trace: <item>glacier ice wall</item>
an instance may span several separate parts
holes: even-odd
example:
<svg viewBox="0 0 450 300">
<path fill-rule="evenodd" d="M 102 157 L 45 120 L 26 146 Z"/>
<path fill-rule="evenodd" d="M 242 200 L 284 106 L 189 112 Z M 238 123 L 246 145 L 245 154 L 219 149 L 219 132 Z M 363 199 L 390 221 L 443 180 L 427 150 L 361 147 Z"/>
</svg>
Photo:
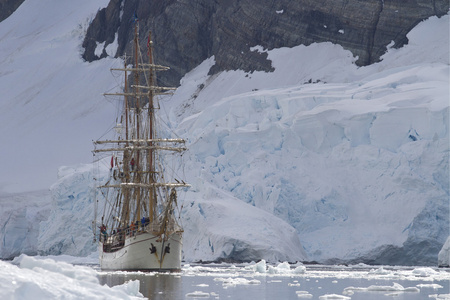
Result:
<svg viewBox="0 0 450 300">
<path fill-rule="evenodd" d="M 200 190 L 189 193 L 188 197 L 195 200 L 184 201 L 184 210 L 182 219 L 185 226 L 184 253 L 186 260 L 193 261 L 258 261 L 262 259 L 272 262 L 283 261 L 297 262 L 307 260 L 307 256 L 300 242 L 297 232 L 292 226 L 269 213 L 256 207 L 247 204 L 208 184 L 202 184 Z"/>
<path fill-rule="evenodd" d="M 442 267 L 449 267 L 450 265 L 450 237 L 448 237 L 444 245 L 440 251 L 438 255 L 438 265 Z"/>
<path fill-rule="evenodd" d="M 52 254 L 57 255 L 64 254 L 78 256 L 87 256 L 96 250 L 96 245 L 93 241 L 92 221 L 94 218 L 94 203 L 92 165 L 88 164 L 82 164 L 71 167 L 61 167 L 58 172 L 58 181 L 50 188 L 52 199 L 50 217 L 45 221 L 41 222 L 40 227 L 38 241 L 38 253 L 44 255 Z"/>
<path fill-rule="evenodd" d="M 0 209 L 0 258 L 5 259 L 9 259 L 22 254 L 34 255 L 37 254 L 37 244 L 40 224 L 48 218 L 50 213 L 50 201 L 51 197 L 49 191 L 37 191 L 39 192 L 0 195 L 1 202 Z"/>
<path fill-rule="evenodd" d="M 344 260 L 361 259 L 378 263 L 407 263 L 426 264 L 436 260 L 437 252 L 448 235 L 448 125 L 448 108 L 435 110 L 425 107 L 405 105 L 402 94 L 399 101 L 390 101 L 389 105 L 381 104 L 381 111 L 369 107 L 355 113 L 347 111 L 366 99 L 353 99 L 363 88 L 347 89 L 343 86 L 335 86 L 325 91 L 323 85 L 309 87 L 291 88 L 271 94 L 264 91 L 233 97 L 206 109 L 190 122 L 190 149 L 189 170 L 202 170 L 197 173 L 191 172 L 188 177 L 200 177 L 221 189 L 231 192 L 233 196 L 283 219 L 296 228 L 311 259 L 322 261 L 340 257 Z M 394 254 L 372 252 L 389 244 L 397 248 L 406 247 L 402 260 L 394 260 Z M 353 102 L 342 108 L 328 104 L 331 100 Z M 373 92 L 392 94 L 391 87 L 383 87 Z M 309 103 L 316 103 L 310 110 L 305 109 Z M 417 91 L 408 86 L 410 96 Z M 424 241 L 431 243 L 424 247 Z"/>
<path fill-rule="evenodd" d="M 201 193 L 197 190 L 187 194 L 181 200 L 184 207 L 181 220 L 184 225 L 184 251 L 183 258 L 187 261 L 248 261 L 264 259 L 268 261 L 301 261 L 306 260 L 306 256 L 296 231 L 293 227 L 273 215 L 238 200 L 220 190 L 205 185 L 205 189 Z M 71 167 L 60 167 L 59 172 L 59 180 L 51 187 L 52 201 L 50 215 L 46 221 L 41 222 L 38 241 L 38 252 L 43 255 L 56 255 L 65 254 L 77 256 L 87 256 L 96 250 L 97 245 L 93 240 L 94 199 L 96 191 L 93 187 L 94 174 L 96 180 L 102 181 L 106 180 L 109 171 L 107 167 L 96 170 L 89 164 L 84 164 Z M 97 212 L 101 213 L 104 203 L 99 203 Z"/>
</svg>

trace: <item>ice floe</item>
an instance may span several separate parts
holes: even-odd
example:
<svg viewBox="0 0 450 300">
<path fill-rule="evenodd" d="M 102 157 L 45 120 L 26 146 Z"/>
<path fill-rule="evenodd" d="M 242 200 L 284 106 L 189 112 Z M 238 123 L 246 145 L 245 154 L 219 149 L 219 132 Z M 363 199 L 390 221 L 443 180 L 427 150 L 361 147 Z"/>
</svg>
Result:
<svg viewBox="0 0 450 300">
<path fill-rule="evenodd" d="M 84 266 L 75 266 L 65 262 L 57 262 L 51 259 L 40 259 L 24 255 L 15 258 L 12 263 L 0 261 L 0 298 L 3 299 L 133 299 L 142 298 L 143 296 L 139 291 L 140 284 L 139 280 L 129 281 L 123 284 L 111 288 L 105 285 L 100 285 L 96 271 L 90 267 Z"/>
</svg>

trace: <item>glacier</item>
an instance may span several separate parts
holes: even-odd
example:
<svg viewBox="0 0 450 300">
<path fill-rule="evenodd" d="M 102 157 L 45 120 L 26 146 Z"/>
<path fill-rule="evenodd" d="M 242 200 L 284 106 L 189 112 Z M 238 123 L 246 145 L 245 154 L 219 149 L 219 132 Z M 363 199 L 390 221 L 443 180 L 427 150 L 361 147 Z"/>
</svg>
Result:
<svg viewBox="0 0 450 300">
<path fill-rule="evenodd" d="M 433 18 L 418 26 L 408 34 L 409 44 L 401 49 L 389 49 L 381 62 L 367 67 L 357 68 L 351 63 L 354 58 L 337 45 L 327 43 L 270 50 L 268 54 L 275 69 L 274 73 L 231 71 L 209 76 L 207 71 L 214 63 L 214 57 L 186 76 L 166 109 L 170 111 L 168 123 L 180 135 L 190 138 L 190 156 L 186 169 L 192 171 L 188 177 L 199 177 L 241 200 L 275 215 L 292 225 L 298 232 L 309 259 L 328 263 L 347 262 L 367 262 L 380 264 L 436 264 L 437 255 L 449 233 L 449 142 L 448 37 L 430 33 L 433 27 L 444 28 L 449 16 L 440 19 Z M 323 60 L 315 59 L 322 53 Z M 187 102 L 186 95 L 192 95 Z"/>
<path fill-rule="evenodd" d="M 50 213 L 51 205 L 51 194 L 46 190 L 41 191 L 27 192 L 11 194 L 0 194 L 1 203 L 0 208 L 0 258 L 13 258 L 21 254 L 36 255 L 39 232 L 41 222 L 47 220 Z"/>
<path fill-rule="evenodd" d="M 450 265 L 450 236 L 446 241 L 444 245 L 440 251 L 438 255 L 438 266 L 443 267 L 449 267 Z"/>
<path fill-rule="evenodd" d="M 296 231 L 293 227 L 274 216 L 258 208 L 251 206 L 216 188 L 206 184 L 202 189 L 202 194 L 208 194 L 207 199 L 198 198 L 184 199 L 182 218 L 184 225 L 184 248 L 183 257 L 185 261 L 254 261 L 262 259 L 269 261 L 300 261 L 306 259 L 306 254 L 303 249 Z M 72 167 L 61 167 L 58 174 L 59 180 L 50 188 L 52 201 L 51 210 L 47 219 L 41 222 L 38 236 L 37 251 L 39 255 L 58 255 L 87 256 L 96 251 L 97 244 L 93 240 L 93 226 L 99 225 L 91 223 L 94 218 L 94 205 L 96 189 L 93 184 L 93 180 L 104 181 L 108 179 L 109 168 L 105 167 L 98 171 L 90 164 L 80 164 Z M 105 203 L 100 203 L 98 207 L 100 214 Z"/>
<path fill-rule="evenodd" d="M 183 222 L 185 229 L 184 260 L 189 261 L 239 260 L 296 261 L 312 260 L 324 263 L 354 263 L 436 265 L 439 252 L 449 236 L 449 100 L 448 15 L 439 18 L 433 17 L 417 25 L 408 35 L 409 43 L 400 49 L 389 48 L 380 63 L 358 68 L 351 53 L 332 43 L 324 43 L 268 50 L 254 46 L 251 51 L 266 51 L 275 71 L 270 73 L 260 72 L 226 71 L 213 75 L 207 75 L 214 62 L 214 57 L 209 58 L 183 78 L 173 97 L 161 99 L 161 121 L 168 130 L 188 140 L 188 151 L 179 170 L 193 187 L 183 195 Z M 14 22 L 33 14 L 36 2 L 26 1 L 0 28 L 0 48 L 7 58 L 0 61 L 2 81 L 0 87 L 7 92 L 0 113 L 3 126 L 0 135 L 11 147 L 2 150 L 1 157 L 9 157 L 0 181 L 2 208 L 0 212 L 1 258 L 10 258 L 21 253 L 87 256 L 96 251 L 92 238 L 93 195 L 92 184 L 92 167 L 88 162 L 91 148 L 90 141 L 100 137 L 112 121 L 114 102 L 101 109 L 101 93 L 114 87 L 108 68 L 121 63 L 119 59 L 107 58 L 90 65 L 77 59 L 83 26 L 101 4 L 90 4 L 73 14 L 76 6 L 59 4 L 53 8 L 66 17 L 67 22 L 35 17 L 40 33 L 34 40 L 25 39 L 35 30 L 31 25 L 25 34 L 9 29 Z M 26 55 L 29 62 L 40 66 L 38 74 L 27 74 L 26 88 L 21 92 L 6 88 L 23 75 L 21 55 Z M 43 67 L 43 62 L 63 53 L 71 53 L 71 60 Z M 58 77 L 74 83 L 52 96 Z M 54 180 L 46 170 L 64 161 L 72 166 L 60 168 Z M 10 149 L 25 149 L 28 144 L 40 145 L 33 150 L 34 160 L 22 152 Z M 54 182 L 49 192 L 30 192 L 38 186 L 42 190 L 50 180 Z M 17 38 L 36 47 L 15 49 Z M 29 186 L 17 184 L 21 180 L 34 183 Z M 61 106 L 61 98 L 74 101 Z M 39 113 L 42 106 L 49 109 L 47 114 Z M 55 32 L 55 25 L 65 24 Z M 36 93 L 39 86 L 44 92 Z"/>
</svg>

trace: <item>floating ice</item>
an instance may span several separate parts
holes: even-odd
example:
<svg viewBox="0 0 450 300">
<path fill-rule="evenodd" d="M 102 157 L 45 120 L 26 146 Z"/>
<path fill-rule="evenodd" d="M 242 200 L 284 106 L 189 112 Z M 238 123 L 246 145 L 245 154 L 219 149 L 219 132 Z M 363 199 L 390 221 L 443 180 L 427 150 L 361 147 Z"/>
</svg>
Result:
<svg viewBox="0 0 450 300">
<path fill-rule="evenodd" d="M 232 287 L 239 285 L 258 285 L 262 283 L 259 280 L 255 279 L 251 279 L 249 280 L 245 278 L 230 278 L 232 277 L 226 278 L 222 278 L 218 277 L 220 278 L 214 278 L 214 281 L 217 281 L 222 282 L 222 286 L 225 288 Z"/>
<path fill-rule="evenodd" d="M 267 266 L 266 260 L 262 260 L 257 263 L 250 266 L 248 267 L 251 269 L 255 272 L 257 273 L 278 274 L 302 274 L 306 272 L 306 268 L 303 264 L 299 263 L 297 263 L 295 269 L 291 269 L 291 265 L 287 262 L 284 262 L 280 263 L 276 266 L 270 266 L 272 265 Z"/>
<path fill-rule="evenodd" d="M 382 267 L 377 268 L 379 269 L 371 269 L 369 272 L 369 274 L 376 275 L 391 275 L 392 273 L 391 271 L 387 270 L 386 270 Z"/>
<path fill-rule="evenodd" d="M 337 299 L 348 300 L 352 298 L 346 296 L 335 294 L 325 294 L 327 295 L 319 296 L 319 299 L 323 300 L 332 299 Z"/>
<path fill-rule="evenodd" d="M 210 294 L 206 292 L 198 291 L 193 291 L 195 292 L 188 293 L 187 292 L 186 297 L 203 298 L 209 298 L 210 296 Z"/>
<path fill-rule="evenodd" d="M 415 285 L 419 288 L 426 288 L 439 289 L 444 287 L 438 284 L 417 284 L 419 285 Z"/>
<path fill-rule="evenodd" d="M 413 274 L 418 277 L 427 277 L 433 275 L 434 275 L 437 273 L 439 273 L 431 268 L 427 267 L 422 267 L 424 268 L 417 268 L 412 271 Z"/>
<path fill-rule="evenodd" d="M 267 268 L 266 267 L 266 261 L 264 260 L 259 261 L 261 262 L 256 263 L 253 267 L 255 272 L 260 273 L 266 273 Z"/>
<path fill-rule="evenodd" d="M 12 263 L 18 265 L 23 269 L 29 269 L 44 273 L 48 271 L 56 273 L 60 275 L 77 280 L 93 282 L 94 283 L 98 283 L 98 280 L 96 276 L 96 272 L 92 269 L 87 267 L 78 266 L 74 266 L 70 264 L 63 262 L 58 263 L 51 259 L 36 259 L 32 257 L 24 255 L 21 255 L 13 260 Z"/>
<path fill-rule="evenodd" d="M 284 262 L 279 264 L 275 267 L 269 266 L 268 271 L 269 274 L 284 274 L 291 273 L 290 265 L 288 262 Z"/>
<path fill-rule="evenodd" d="M 307 291 L 296 291 L 297 297 L 300 298 L 311 298 L 314 296 L 311 294 Z"/>
<path fill-rule="evenodd" d="M 139 291 L 140 283 L 138 280 L 128 282 L 122 285 L 111 288 L 105 285 L 103 286 L 99 284 L 96 271 L 91 268 L 83 266 L 76 266 L 63 262 L 57 262 L 51 259 L 38 259 L 24 255 L 21 255 L 11 263 L 0 261 L 0 298 L 3 299 L 135 299 L 144 297 Z"/>
<path fill-rule="evenodd" d="M 397 283 L 393 283 L 393 285 L 391 286 L 384 286 L 372 285 L 366 288 L 358 287 L 348 287 L 344 289 L 344 294 L 351 295 L 356 291 L 361 292 L 373 291 L 374 292 L 413 292 L 417 293 L 421 290 L 416 287 L 409 287 L 405 288 L 401 285 Z"/>
<path fill-rule="evenodd" d="M 450 294 L 432 294 L 434 295 L 429 295 L 429 298 L 432 298 L 440 300 L 449 300 L 450 298 Z"/>
<path fill-rule="evenodd" d="M 124 284 L 111 287 L 111 289 L 115 290 L 116 291 L 121 291 L 128 295 L 138 297 L 143 297 L 143 295 L 139 292 L 140 286 L 140 281 L 138 280 L 131 280 L 124 283 Z"/>
<path fill-rule="evenodd" d="M 295 274 L 302 274 L 306 272 L 306 267 L 302 265 L 300 265 L 296 267 L 293 272 Z"/>
<path fill-rule="evenodd" d="M 367 290 L 370 291 L 394 291 L 413 292 L 420 292 L 420 290 L 416 287 L 409 287 L 405 288 L 401 285 L 397 283 L 393 283 L 393 286 L 381 286 L 373 285 L 368 287 Z"/>
</svg>

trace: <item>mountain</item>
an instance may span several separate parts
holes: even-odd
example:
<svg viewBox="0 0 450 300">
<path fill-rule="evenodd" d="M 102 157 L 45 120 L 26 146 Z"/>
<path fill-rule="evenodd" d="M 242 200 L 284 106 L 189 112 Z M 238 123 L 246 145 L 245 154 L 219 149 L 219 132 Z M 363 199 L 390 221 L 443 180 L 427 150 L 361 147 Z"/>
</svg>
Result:
<svg viewBox="0 0 450 300">
<path fill-rule="evenodd" d="M 189 152 L 185 154 L 185 164 L 176 166 L 193 187 L 183 197 L 186 240 L 184 256 L 186 260 L 315 260 L 326 263 L 356 262 L 416 265 L 436 265 L 438 253 L 448 236 L 449 163 L 448 98 L 449 93 L 448 14 L 421 22 L 405 35 L 408 43 L 398 48 L 391 42 L 379 62 L 362 67 L 357 56 L 342 46 L 330 41 L 270 48 L 261 44 L 249 45 L 248 51 L 270 62 L 271 70 L 223 68 L 219 52 L 194 64 L 185 75 L 181 69 L 179 87 L 170 99 L 161 99 L 161 121 L 168 131 L 188 139 Z M 92 201 L 90 155 L 91 141 L 105 135 L 114 122 L 116 102 L 102 97 L 103 91 L 120 90 L 120 79 L 107 70 L 124 62 L 114 57 L 120 48 L 118 39 L 113 43 L 96 41 L 95 53 L 106 57 L 90 62 L 83 59 L 87 51 L 83 46 L 98 17 L 116 2 L 104 1 L 54 1 L 42 2 L 26 0 L 12 15 L 0 23 L 0 88 L 3 92 L 0 107 L 0 136 L 6 147 L 0 148 L 4 172 L 0 174 L 2 206 L 0 212 L 1 257 L 10 257 L 22 253 L 86 255 L 95 250 L 91 233 Z M 33 191 L 51 186 L 51 192 Z M 276 7 L 277 15 L 287 13 Z"/>
<path fill-rule="evenodd" d="M 251 47 L 259 45 L 268 50 L 284 47 L 290 47 L 328 41 L 340 45 L 358 58 L 356 62 L 358 66 L 368 65 L 378 61 L 385 52 L 388 46 L 399 48 L 408 43 L 406 35 L 413 27 L 423 20 L 431 16 L 441 16 L 447 13 L 450 7 L 448 1 L 440 0 L 428 1 L 422 0 L 394 1 L 350 0 L 340 1 L 332 0 L 318 1 L 304 0 L 300 1 L 244 0 L 235 1 L 185 0 L 177 1 L 111 0 L 107 7 L 99 11 L 88 29 L 83 44 L 84 50 L 83 57 L 89 62 L 108 56 L 106 49 L 110 44 L 118 43 L 115 58 L 131 51 L 131 41 L 133 37 L 133 17 L 136 13 L 140 22 L 140 35 L 146 37 L 151 29 L 155 43 L 159 46 L 154 53 L 156 60 L 163 64 L 171 67 L 171 71 L 160 75 L 159 79 L 167 84 L 177 86 L 183 75 L 213 55 L 216 61 L 209 74 L 215 74 L 223 70 L 266 71 L 273 71 L 273 65 L 266 53 L 251 51 Z M 141 41 L 143 47 L 147 41 L 144 37 Z M 101 42 L 103 49 L 96 48 Z"/>
</svg>

